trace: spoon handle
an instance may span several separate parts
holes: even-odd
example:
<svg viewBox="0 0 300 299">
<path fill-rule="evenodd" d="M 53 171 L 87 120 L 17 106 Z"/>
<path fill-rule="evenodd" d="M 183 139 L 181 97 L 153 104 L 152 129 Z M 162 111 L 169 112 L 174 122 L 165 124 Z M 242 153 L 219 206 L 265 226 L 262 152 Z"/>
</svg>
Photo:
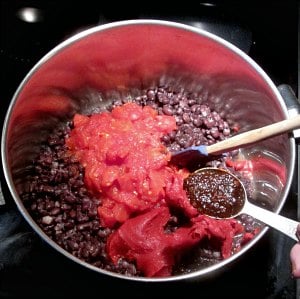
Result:
<svg viewBox="0 0 300 299">
<path fill-rule="evenodd" d="M 291 219 L 285 217 L 270 211 L 263 208 L 261 208 L 249 202 L 246 202 L 242 212 L 243 213 L 247 214 L 264 223 L 283 233 L 298 242 L 299 240 L 297 236 L 297 229 L 300 223 Z"/>
<path fill-rule="evenodd" d="M 265 126 L 260 128 L 241 133 L 232 137 L 216 143 L 212 145 L 206 147 L 207 154 L 211 154 L 220 152 L 224 152 L 224 150 L 229 150 L 242 146 L 240 145 L 245 145 L 253 143 L 257 141 L 260 141 L 267 138 L 287 132 L 300 127 L 300 114 L 297 116 Z"/>
</svg>

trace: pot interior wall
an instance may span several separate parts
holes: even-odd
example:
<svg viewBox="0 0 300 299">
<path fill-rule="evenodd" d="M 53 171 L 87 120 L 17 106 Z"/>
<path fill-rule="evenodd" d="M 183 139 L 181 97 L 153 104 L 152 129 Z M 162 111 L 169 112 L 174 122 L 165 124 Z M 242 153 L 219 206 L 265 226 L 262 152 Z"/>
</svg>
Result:
<svg viewBox="0 0 300 299">
<path fill-rule="evenodd" d="M 141 90 L 149 87 L 167 84 L 179 86 L 192 92 L 198 92 L 208 104 L 240 127 L 242 132 L 286 118 L 286 111 L 283 103 L 274 92 L 267 81 L 249 61 L 230 48 L 204 34 L 198 34 L 197 30 L 149 23 L 107 27 L 101 30 L 92 29 L 86 33 L 82 33 L 59 46 L 43 58 L 24 81 L 16 94 L 10 113 L 7 125 L 6 151 L 8 168 L 17 190 L 21 189 L 29 165 L 39 150 L 41 142 L 45 140 L 52 129 L 59 123 L 71 119 L 75 112 L 90 113 L 99 111 L 116 97 L 127 97 L 138 95 Z M 275 209 L 280 203 L 288 179 L 287 175 L 291 167 L 291 143 L 287 134 L 260 143 L 254 147 L 246 148 L 242 154 L 248 158 L 261 154 L 266 155 L 277 161 L 280 167 L 263 174 L 253 173 L 261 181 L 260 186 L 270 184 L 270 194 L 263 201 L 271 199 L 270 206 Z M 260 200 L 260 192 L 253 199 Z"/>
</svg>

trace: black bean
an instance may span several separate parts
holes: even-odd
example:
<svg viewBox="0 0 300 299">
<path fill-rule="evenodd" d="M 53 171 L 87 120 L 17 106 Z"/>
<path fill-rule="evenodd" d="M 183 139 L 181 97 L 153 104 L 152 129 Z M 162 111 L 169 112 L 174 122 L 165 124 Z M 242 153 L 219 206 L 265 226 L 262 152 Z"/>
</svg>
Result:
<svg viewBox="0 0 300 299">
<path fill-rule="evenodd" d="M 187 112 L 183 113 L 182 118 L 185 123 L 187 123 L 191 122 L 191 119 L 189 113 L 185 113 Z"/>
<path fill-rule="evenodd" d="M 57 207 L 53 208 L 50 212 L 50 215 L 53 216 L 54 216 L 58 215 L 61 211 L 61 209 Z"/>
<path fill-rule="evenodd" d="M 178 107 L 176 111 L 175 111 L 177 116 L 178 114 L 179 116 L 183 114 L 184 112 L 184 111 L 182 107 Z"/>
<path fill-rule="evenodd" d="M 210 131 L 211 135 L 214 139 L 218 139 L 220 135 L 218 127 L 212 127 Z"/>
<path fill-rule="evenodd" d="M 188 100 L 188 105 L 190 106 L 194 106 L 192 105 L 196 104 L 196 100 L 193 98 L 192 98 Z"/>
<path fill-rule="evenodd" d="M 64 198 L 64 199 L 67 203 L 72 204 L 76 202 L 76 197 L 75 196 L 70 194 L 71 195 L 66 195 Z"/>
<path fill-rule="evenodd" d="M 192 121 L 195 127 L 200 127 L 203 123 L 202 118 L 198 115 L 194 116 L 193 115 L 193 119 Z"/>
<path fill-rule="evenodd" d="M 69 217 L 74 218 L 76 218 L 76 214 L 77 215 L 76 211 L 72 209 L 69 213 Z"/>
<path fill-rule="evenodd" d="M 175 105 L 179 104 L 180 100 L 180 96 L 177 94 L 176 93 L 173 97 L 173 105 Z"/>
<path fill-rule="evenodd" d="M 149 100 L 153 101 L 155 98 L 155 91 L 151 89 L 147 91 L 147 96 Z"/>
<path fill-rule="evenodd" d="M 164 105 L 162 110 L 164 114 L 169 115 L 169 116 L 173 115 L 173 110 L 171 105 Z"/>
<path fill-rule="evenodd" d="M 169 103 L 169 101 L 165 93 L 159 91 L 157 94 L 158 101 L 161 103 L 165 104 Z"/>
<path fill-rule="evenodd" d="M 72 206 L 66 203 L 62 203 L 61 208 L 61 210 L 66 211 L 66 210 L 70 210 L 72 207 Z"/>
<path fill-rule="evenodd" d="M 56 223 L 60 223 L 63 222 L 63 216 L 64 215 L 60 214 L 59 215 L 54 218 L 54 219 Z"/>
<path fill-rule="evenodd" d="M 223 131 L 223 135 L 225 136 L 229 136 L 230 134 L 230 129 L 228 128 L 224 128 Z"/>
<path fill-rule="evenodd" d="M 170 142 L 171 138 L 169 135 L 164 135 L 162 138 L 162 142 L 164 142 L 166 144 Z"/>
<path fill-rule="evenodd" d="M 73 240 L 68 240 L 67 243 L 68 245 L 72 251 L 78 250 L 79 246 L 77 242 L 76 241 L 72 239 Z"/>
<path fill-rule="evenodd" d="M 208 128 L 212 128 L 212 127 L 216 126 L 216 122 L 211 116 L 210 114 L 208 117 L 205 117 L 207 118 L 203 120 L 204 125 Z"/>
<path fill-rule="evenodd" d="M 92 228 L 92 223 L 90 222 L 85 222 L 87 223 L 82 223 L 78 225 L 77 224 L 77 228 L 79 231 L 88 230 Z"/>
<path fill-rule="evenodd" d="M 174 118 L 176 119 L 176 124 L 179 128 L 183 123 L 184 125 L 184 122 L 182 118 L 182 117 L 177 118 L 179 117 Z"/>
</svg>

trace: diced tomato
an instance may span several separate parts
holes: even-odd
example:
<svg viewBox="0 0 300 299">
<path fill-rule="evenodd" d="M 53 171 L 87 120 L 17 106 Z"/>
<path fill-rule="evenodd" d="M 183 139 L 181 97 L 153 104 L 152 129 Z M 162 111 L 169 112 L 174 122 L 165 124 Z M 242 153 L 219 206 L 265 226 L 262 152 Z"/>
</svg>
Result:
<svg viewBox="0 0 300 299">
<path fill-rule="evenodd" d="M 76 127 L 77 127 L 87 124 L 89 121 L 89 117 L 84 115 L 79 114 L 75 114 L 73 120 L 75 128 Z"/>
<path fill-rule="evenodd" d="M 112 201 L 111 209 L 116 210 L 111 213 L 105 210 L 110 209 L 107 205 L 101 212 L 101 217 L 116 217 L 116 221 L 102 220 L 106 223 L 117 223 L 129 217 L 119 217 L 117 206 L 125 207 L 128 215 L 140 213 L 154 206 L 161 201 L 164 201 L 167 178 L 171 170 L 166 171 L 171 154 L 161 142 L 161 137 L 176 128 L 175 117 L 158 115 L 156 111 L 149 107 L 142 107 L 133 103 L 127 103 L 114 109 L 111 113 L 102 113 L 93 115 L 89 117 L 76 114 L 74 118 L 74 128 L 66 142 L 85 168 L 85 180 L 87 185 L 97 194 L 101 193 L 108 201 Z M 174 168 L 171 172 L 177 172 Z"/>
<path fill-rule="evenodd" d="M 129 217 L 129 213 L 128 210 L 125 205 L 119 204 L 115 204 L 111 202 L 108 200 L 104 200 L 104 203 L 100 206 L 98 208 L 98 214 L 100 218 L 101 222 L 101 224 L 105 227 L 113 227 L 116 223 L 120 222 L 121 223 L 125 222 Z"/>
</svg>

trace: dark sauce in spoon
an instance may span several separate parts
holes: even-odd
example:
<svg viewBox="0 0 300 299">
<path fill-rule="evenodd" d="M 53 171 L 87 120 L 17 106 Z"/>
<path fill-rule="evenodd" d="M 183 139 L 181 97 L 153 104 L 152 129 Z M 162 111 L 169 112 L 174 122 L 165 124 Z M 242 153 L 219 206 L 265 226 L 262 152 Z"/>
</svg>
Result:
<svg viewBox="0 0 300 299">
<path fill-rule="evenodd" d="M 200 213 L 217 218 L 229 218 L 234 216 L 240 212 L 244 205 L 246 199 L 245 196 L 245 192 L 241 182 L 232 174 L 224 170 L 216 168 L 205 168 L 197 171 L 188 176 L 184 181 L 184 188 L 192 204 Z"/>
</svg>

